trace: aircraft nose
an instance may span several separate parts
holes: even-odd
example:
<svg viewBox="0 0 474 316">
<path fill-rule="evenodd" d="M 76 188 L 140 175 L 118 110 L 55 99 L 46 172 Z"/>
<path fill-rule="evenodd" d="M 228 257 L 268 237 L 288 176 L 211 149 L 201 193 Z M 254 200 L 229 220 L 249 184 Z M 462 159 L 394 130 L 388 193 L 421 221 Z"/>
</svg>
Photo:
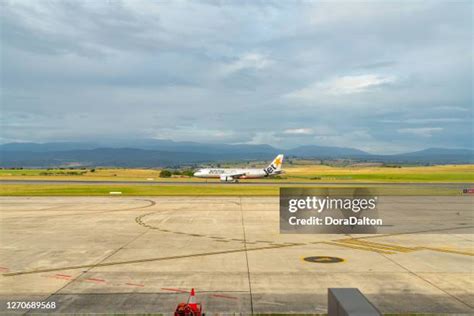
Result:
<svg viewBox="0 0 474 316">
<path fill-rule="evenodd" d="M 195 172 L 194 175 L 195 176 L 200 176 L 201 175 L 201 171 L 199 170 Z"/>
</svg>

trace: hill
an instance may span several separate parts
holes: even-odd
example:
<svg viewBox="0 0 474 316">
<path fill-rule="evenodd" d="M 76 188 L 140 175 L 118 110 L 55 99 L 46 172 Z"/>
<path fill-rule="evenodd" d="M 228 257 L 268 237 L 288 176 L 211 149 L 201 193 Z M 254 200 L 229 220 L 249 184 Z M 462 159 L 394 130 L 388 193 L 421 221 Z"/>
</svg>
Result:
<svg viewBox="0 0 474 316">
<path fill-rule="evenodd" d="M 426 164 L 450 164 L 474 163 L 474 150 L 464 149 L 430 148 L 419 151 L 394 155 L 375 155 L 353 148 L 309 145 L 301 146 L 286 150 L 276 148 L 269 145 L 225 144 L 204 144 L 192 142 L 175 142 L 167 140 L 151 140 L 145 139 L 133 141 L 117 141 L 106 143 L 67 142 L 55 143 L 11 143 L 0 145 L 0 167 L 35 167 L 39 168 L 65 166 L 105 166 L 128 167 L 155 167 L 189 165 L 213 162 L 223 162 L 253 160 L 269 160 L 279 153 L 284 153 L 288 156 L 292 157 L 322 159 L 350 159 L 358 161 L 373 162 Z"/>
</svg>

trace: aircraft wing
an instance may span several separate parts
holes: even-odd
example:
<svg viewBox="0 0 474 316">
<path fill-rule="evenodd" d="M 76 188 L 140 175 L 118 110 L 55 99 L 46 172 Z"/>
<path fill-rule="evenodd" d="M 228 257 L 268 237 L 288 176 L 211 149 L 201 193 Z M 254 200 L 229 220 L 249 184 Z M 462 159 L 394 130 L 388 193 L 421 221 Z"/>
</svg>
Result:
<svg viewBox="0 0 474 316">
<path fill-rule="evenodd" d="M 247 173 L 242 173 L 243 172 L 239 173 L 227 173 L 220 175 L 223 176 L 237 178 L 241 176 L 247 175 L 245 174 Z"/>
</svg>

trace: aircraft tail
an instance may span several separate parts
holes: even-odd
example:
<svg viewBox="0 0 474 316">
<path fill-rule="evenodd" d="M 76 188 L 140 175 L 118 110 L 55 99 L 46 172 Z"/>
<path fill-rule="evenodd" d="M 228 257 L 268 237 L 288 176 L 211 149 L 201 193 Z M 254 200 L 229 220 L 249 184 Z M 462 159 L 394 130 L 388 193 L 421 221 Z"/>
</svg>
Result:
<svg viewBox="0 0 474 316">
<path fill-rule="evenodd" d="M 269 166 L 264 169 L 267 174 L 268 175 L 281 173 L 281 169 L 284 157 L 284 155 L 283 154 L 279 154 L 272 162 Z"/>
</svg>

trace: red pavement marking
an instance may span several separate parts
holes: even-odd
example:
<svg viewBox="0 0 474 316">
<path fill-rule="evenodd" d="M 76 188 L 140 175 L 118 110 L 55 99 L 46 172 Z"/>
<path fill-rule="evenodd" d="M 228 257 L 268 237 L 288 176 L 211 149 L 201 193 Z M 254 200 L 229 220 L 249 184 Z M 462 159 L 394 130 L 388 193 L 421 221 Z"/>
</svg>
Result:
<svg viewBox="0 0 474 316">
<path fill-rule="evenodd" d="M 183 293 L 189 293 L 189 291 L 181 290 L 181 289 L 165 288 L 160 288 L 163 290 L 178 292 Z"/>
<path fill-rule="evenodd" d="M 69 278 L 73 277 L 71 275 L 57 274 L 56 275 L 56 276 L 68 278 Z"/>
<path fill-rule="evenodd" d="M 52 278 L 59 280 L 70 280 L 70 278 L 58 276 L 56 275 L 44 275 L 41 277 Z"/>
<path fill-rule="evenodd" d="M 8 268 L 4 267 L 0 267 L 0 270 L 6 271 L 10 270 Z"/>
<path fill-rule="evenodd" d="M 237 297 L 224 295 L 218 294 L 214 294 L 211 296 L 220 298 L 235 299 L 233 300 L 238 299 Z"/>
<path fill-rule="evenodd" d="M 106 283 L 106 280 L 102 279 L 94 278 L 87 278 L 85 279 L 77 279 L 73 281 L 78 282 L 92 282 L 96 284 L 99 284 Z M 57 274 L 55 275 L 47 275 L 42 277 L 52 278 L 60 280 L 71 280 L 72 278 L 73 277 L 69 275 Z"/>
<path fill-rule="evenodd" d="M 74 281 L 81 282 L 93 282 L 97 284 L 102 283 L 106 283 L 106 280 L 102 279 L 94 278 L 88 278 L 84 279 L 79 279 Z M 72 278 L 72 276 L 70 275 L 61 274 L 57 274 L 53 276 L 49 275 L 50 276 L 42 276 L 44 277 L 53 278 L 61 280 L 67 280 Z M 144 284 L 132 283 L 125 283 L 126 285 L 131 286 L 140 287 L 144 287 Z M 178 289 L 165 289 L 167 290 L 181 292 L 185 292 L 187 293 L 189 291 L 186 291 Z"/>
<path fill-rule="evenodd" d="M 106 282 L 106 281 L 102 279 L 92 278 L 86 278 L 85 280 L 96 282 Z"/>
<path fill-rule="evenodd" d="M 145 285 L 141 284 L 127 283 L 125 284 L 131 286 L 144 287 L 144 286 Z"/>
</svg>

